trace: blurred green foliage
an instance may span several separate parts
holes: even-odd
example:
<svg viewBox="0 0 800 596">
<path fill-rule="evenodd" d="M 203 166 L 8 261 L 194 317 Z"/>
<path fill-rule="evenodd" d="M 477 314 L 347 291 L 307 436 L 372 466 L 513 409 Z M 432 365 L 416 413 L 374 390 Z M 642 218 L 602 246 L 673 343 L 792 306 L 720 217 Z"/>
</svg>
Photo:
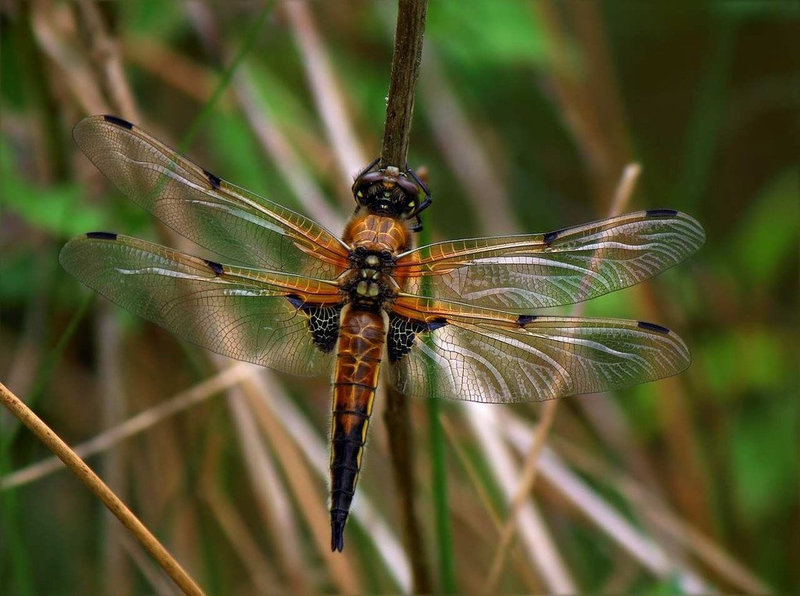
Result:
<svg viewBox="0 0 800 596">
<path fill-rule="evenodd" d="M 687 210 L 705 225 L 709 241 L 697 256 L 650 283 L 648 291 L 626 290 L 588 303 L 586 315 L 652 319 L 676 329 L 691 347 L 694 365 L 672 385 L 656 383 L 621 392 L 619 404 L 671 507 L 780 593 L 800 589 L 798 485 L 798 283 L 800 232 L 800 175 L 797 162 L 800 16 L 795 2 L 631 3 L 597 2 L 611 62 L 612 86 L 618 94 L 625 122 L 600 124 L 621 129 L 644 171 L 629 209 L 663 207 Z M 101 229 L 159 238 L 149 217 L 95 178 L 91 181 L 68 133 L 83 113 L 41 38 L 35 35 L 28 3 L 0 7 L 0 116 L 0 380 L 15 373 L 21 394 L 31 387 L 86 291 L 55 266 L 60 245 L 74 234 Z M 519 2 L 431 2 L 427 41 L 442 66 L 444 83 L 463 110 L 510 203 L 517 231 L 545 231 L 602 217 L 608 201 L 598 199 L 586 151 L 572 126 L 574 114 L 559 98 L 546 45 L 552 33 L 535 5 Z M 15 593 L 98 592 L 101 524 L 96 505 L 63 475 L 0 496 L 0 586 L 8 576 Z M 144 119 L 176 147 L 204 106 L 132 56 L 136 41 L 147 40 L 189 59 L 216 82 L 228 63 L 205 46 L 183 3 L 135 0 L 101 5 L 112 35 L 124 47 L 125 69 Z M 335 208 L 346 193 L 308 86 L 304 62 L 279 6 L 242 64 L 270 115 Z M 393 41 L 385 3 L 313 3 L 313 14 L 365 152 L 378 154 Z M 230 95 L 217 106 L 187 154 L 216 174 L 297 210 L 301 206 Z M 435 202 L 424 220 L 435 240 L 484 234 L 462 165 L 450 161 L 430 103 L 418 96 L 409 162 L 428 165 Z M 94 322 L 83 323 L 47 386 L 44 413 L 69 439 L 86 439 L 101 430 Z M 122 320 L 135 412 L 200 377 L 161 332 L 116 311 Z M 552 503 L 547 510 L 560 546 L 584 591 L 601 591 L 614 580 L 621 555 L 611 540 Z M 219 555 L 217 528 L 200 513 L 198 561 L 213 592 L 222 593 L 242 574 L 240 564 L 227 548 Z M 208 3 L 221 48 L 234 53 L 256 13 L 250 3 Z M 178 426 L 173 437 L 152 440 L 172 456 L 176 444 L 194 470 L 204 464 L 197 446 L 216 441 L 203 412 Z M 601 442 L 575 404 L 565 402 L 565 436 L 628 471 L 625 457 Z M 227 437 L 221 486 L 254 510 L 232 437 Z M 0 461 L 0 475 L 43 457 L 43 449 L 21 432 Z M 678 583 L 622 566 L 630 592 L 677 593 Z M 363 585 L 373 590 L 397 590 L 371 551 L 365 557 Z M 463 579 L 476 572 L 464 563 L 474 528 L 455 528 L 455 571 Z M 578 76 L 592 67 L 583 41 L 575 34 L 565 50 Z M 166 531 L 181 509 L 160 492 L 152 512 Z M 468 442 L 466 448 L 496 505 L 503 500 L 476 448 Z M 302 407 L 324 420 L 325 399 L 309 400 Z M 570 25 L 575 25 L 574 2 L 553 9 Z M 354 529 L 348 547 L 370 549 L 360 529 Z M 593 480 L 613 503 L 623 502 L 615 487 Z M 181 484 L 199 482 L 171 459 Z M 158 387 L 145 389 L 134 377 L 143 371 Z M 149 474 L 134 466 L 127 473 L 144 484 Z M 600 102 L 603 89 L 591 88 L 586 103 Z M 132 496 L 147 509 L 146 490 Z M 429 444 L 421 425 L 419 452 Z M 524 583 L 508 583 L 508 591 L 523 591 Z M 17 357 L 33 352 L 28 369 Z M 168 466 L 151 453 L 148 464 Z"/>
</svg>

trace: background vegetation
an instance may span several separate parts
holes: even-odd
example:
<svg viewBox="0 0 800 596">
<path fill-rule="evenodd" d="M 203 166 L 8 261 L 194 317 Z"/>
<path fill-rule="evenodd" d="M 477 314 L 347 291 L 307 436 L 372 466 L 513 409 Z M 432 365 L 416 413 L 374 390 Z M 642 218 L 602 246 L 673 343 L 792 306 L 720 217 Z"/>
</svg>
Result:
<svg viewBox="0 0 800 596">
<path fill-rule="evenodd" d="M 391 58 L 394 5 L 385 2 L 277 3 L 266 9 L 258 2 L 111 2 L 0 2 L 1 93 L 0 378 L 70 443 L 82 443 L 119 424 L 141 423 L 127 439 L 111 441 L 89 460 L 211 594 L 295 591 L 411 591 L 412 561 L 424 588 L 482 591 L 541 407 L 440 404 L 452 540 L 438 538 L 434 526 L 431 450 L 427 409 L 421 401 L 412 402 L 415 490 L 425 549 L 407 553 L 379 403 L 343 555 L 328 553 L 327 488 L 328 379 L 302 380 L 241 367 L 219 376 L 229 365 L 96 298 L 58 267 L 57 252 L 72 235 L 101 228 L 171 243 L 179 242 L 107 184 L 71 142 L 70 128 L 88 113 L 115 113 L 132 120 L 219 175 L 338 228 L 351 209 L 350 178 L 379 152 Z M 439 2 L 431 4 L 410 155 L 411 166 L 427 165 L 435 203 L 425 216 L 433 239 L 553 229 L 604 217 L 625 164 L 637 160 L 643 170 L 628 209 L 667 207 L 689 212 L 704 224 L 709 240 L 697 256 L 648 284 L 590 302 L 585 313 L 653 320 L 677 330 L 693 350 L 693 366 L 677 378 L 620 392 L 562 400 L 498 588 L 505 592 L 785 592 L 800 588 L 798 482 L 798 74 L 800 27 L 796 2 L 635 3 Z M 81 485 L 63 471 L 25 476 L 28 467 L 49 454 L 4 412 L 0 414 L 0 574 L 3 593 L 150 593 L 172 587 Z"/>
</svg>

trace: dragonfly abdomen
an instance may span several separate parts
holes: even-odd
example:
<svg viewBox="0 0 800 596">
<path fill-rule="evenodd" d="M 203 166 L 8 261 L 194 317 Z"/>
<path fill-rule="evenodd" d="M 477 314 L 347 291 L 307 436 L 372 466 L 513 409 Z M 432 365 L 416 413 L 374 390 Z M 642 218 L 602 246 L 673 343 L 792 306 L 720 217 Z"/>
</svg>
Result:
<svg viewBox="0 0 800 596">
<path fill-rule="evenodd" d="M 386 331 L 383 315 L 379 312 L 356 309 L 348 305 L 342 312 L 341 325 L 333 384 L 333 394 L 331 443 L 331 548 L 340 552 L 343 548 L 343 532 L 358 479 L 363 451 L 377 383 Z"/>
</svg>

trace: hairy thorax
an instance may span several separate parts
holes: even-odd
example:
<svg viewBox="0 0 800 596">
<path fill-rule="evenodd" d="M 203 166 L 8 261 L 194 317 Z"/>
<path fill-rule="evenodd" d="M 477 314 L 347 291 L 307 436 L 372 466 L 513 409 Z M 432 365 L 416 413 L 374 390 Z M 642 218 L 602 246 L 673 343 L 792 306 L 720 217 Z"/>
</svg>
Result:
<svg viewBox="0 0 800 596">
<path fill-rule="evenodd" d="M 379 311 L 385 303 L 393 301 L 400 289 L 392 275 L 397 255 L 409 249 L 411 236 L 407 224 L 396 219 L 374 214 L 359 215 L 357 214 L 346 227 L 343 237 L 345 242 L 351 247 L 350 258 L 350 267 L 340 280 L 340 286 L 354 308 L 361 310 Z"/>
</svg>

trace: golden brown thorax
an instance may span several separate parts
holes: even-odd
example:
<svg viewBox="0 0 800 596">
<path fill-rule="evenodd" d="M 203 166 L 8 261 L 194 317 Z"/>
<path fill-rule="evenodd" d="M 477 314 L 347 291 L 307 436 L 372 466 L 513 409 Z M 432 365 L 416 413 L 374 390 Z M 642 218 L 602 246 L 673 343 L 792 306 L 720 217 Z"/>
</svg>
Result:
<svg viewBox="0 0 800 596">
<path fill-rule="evenodd" d="M 357 213 L 346 226 L 343 236 L 344 242 L 354 248 L 362 247 L 370 251 L 378 251 L 387 250 L 396 255 L 409 249 L 411 244 L 411 233 L 407 223 L 390 217 L 372 214 L 361 214 Z"/>
</svg>

